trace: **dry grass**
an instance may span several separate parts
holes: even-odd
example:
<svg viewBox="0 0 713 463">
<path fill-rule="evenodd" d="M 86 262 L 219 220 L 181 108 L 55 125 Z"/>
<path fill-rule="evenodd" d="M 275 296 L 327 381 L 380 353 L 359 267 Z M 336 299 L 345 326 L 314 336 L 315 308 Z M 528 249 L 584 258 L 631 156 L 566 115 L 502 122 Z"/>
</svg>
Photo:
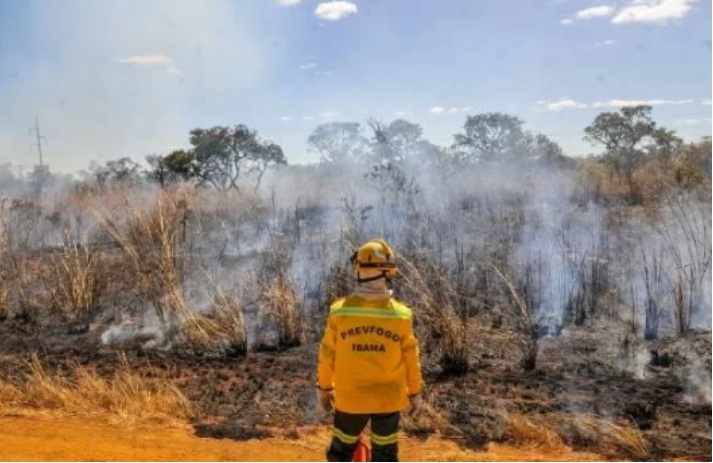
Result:
<svg viewBox="0 0 713 463">
<path fill-rule="evenodd" d="M 453 307 L 453 302 L 457 299 L 455 290 L 448 279 L 429 261 L 424 257 L 418 262 L 404 257 L 400 257 L 401 276 L 399 286 L 417 313 L 419 320 L 426 325 L 427 330 L 425 342 L 435 341 L 440 347 L 440 358 L 439 362 L 444 373 L 455 374 L 465 373 L 468 369 L 468 341 L 465 323 L 458 315 Z"/>
<path fill-rule="evenodd" d="M 402 417 L 403 429 L 410 434 L 418 436 L 439 436 L 458 439 L 462 438 L 462 432 L 456 427 L 452 425 L 442 412 L 425 400 L 418 414 L 405 413 Z"/>
<path fill-rule="evenodd" d="M 217 349 L 223 353 L 228 353 L 233 356 L 244 355 L 247 351 L 248 346 L 247 331 L 240 299 L 236 294 L 219 292 L 213 297 L 212 312 L 210 316 L 197 315 L 183 320 L 181 328 L 186 343 L 190 346 L 203 352 L 209 352 Z"/>
<path fill-rule="evenodd" d="M 10 288 L 11 282 L 7 275 L 7 273 L 4 268 L 0 266 L 0 321 L 7 319 L 9 315 L 9 302 Z"/>
<path fill-rule="evenodd" d="M 270 243 L 262 264 L 251 285 L 254 292 L 257 296 L 257 303 L 259 308 L 260 330 L 257 344 L 258 348 L 275 348 L 282 350 L 301 345 L 305 339 L 305 329 L 301 303 L 297 296 L 291 275 L 291 250 L 287 244 L 275 240 Z M 274 334 L 276 339 L 274 344 L 265 338 L 265 334 Z"/>
<path fill-rule="evenodd" d="M 50 265 L 43 277 L 43 283 L 48 292 L 53 309 L 66 318 L 72 320 L 90 311 L 100 297 L 103 279 L 100 274 L 99 265 L 99 253 L 69 241 L 69 234 L 65 232 L 66 238 L 61 254 L 50 256 Z"/>
<path fill-rule="evenodd" d="M 644 460 L 650 457 L 649 451 L 640 431 L 634 426 L 627 422 L 615 422 L 598 416 L 587 414 L 568 414 L 543 422 L 544 418 L 533 418 L 520 415 L 508 415 L 503 418 L 508 425 L 508 433 L 512 443 L 518 447 L 530 447 L 551 451 L 569 446 L 582 449 L 587 449 L 614 458 L 619 458 L 623 456 L 636 460 Z"/>
<path fill-rule="evenodd" d="M 535 315 L 532 307 L 526 303 L 524 298 L 517 289 L 511 278 L 510 278 L 494 264 L 490 262 L 490 267 L 506 285 L 511 294 L 512 298 L 515 303 L 513 316 L 516 328 L 523 336 L 525 341 L 523 345 L 523 356 L 522 365 L 524 369 L 529 371 L 535 369 L 537 365 L 538 347 Z"/>
<path fill-rule="evenodd" d="M 190 320 L 199 317 L 189 306 L 184 296 L 182 280 L 182 270 L 185 258 L 182 245 L 184 228 L 186 224 L 188 207 L 186 198 L 171 191 L 158 191 L 156 195 L 156 202 L 153 208 L 147 209 L 126 203 L 123 207 L 116 210 L 96 209 L 100 222 L 104 229 L 121 247 L 134 271 L 141 294 L 153 305 L 159 318 L 163 324 L 173 326 L 193 326 Z"/>
<path fill-rule="evenodd" d="M 2 216 L 2 205 L 0 202 L 0 322 L 9 316 L 9 300 L 10 288 L 12 284 L 11 272 L 9 270 L 9 261 L 8 250 L 8 239 L 5 221 Z"/>
<path fill-rule="evenodd" d="M 44 265 L 41 259 L 26 257 L 0 256 L 0 301 L 3 305 L 0 309 L 0 317 L 11 318 L 31 324 L 37 322 L 40 316 L 51 304 L 46 292 L 40 291 L 38 286 L 49 269 L 47 265 Z"/>
<path fill-rule="evenodd" d="M 534 421 L 522 415 L 509 415 L 505 418 L 512 443 L 519 447 L 534 447 L 550 449 L 562 448 L 564 445 L 559 435 L 549 427 L 539 422 Z"/>
<path fill-rule="evenodd" d="M 650 453 L 639 429 L 627 422 L 616 422 L 593 415 L 587 414 L 578 414 L 576 415 L 564 415 L 559 422 L 560 434 L 565 443 L 574 447 L 594 449 L 598 452 L 613 456 L 625 455 L 636 460 L 642 460 L 648 458 Z"/>
<path fill-rule="evenodd" d="M 190 413 L 190 404 L 177 387 L 168 381 L 144 378 L 132 372 L 126 366 L 108 379 L 102 378 L 93 370 L 78 366 L 74 368 L 73 379 L 57 374 L 51 374 L 43 367 L 35 356 L 29 363 L 30 374 L 25 383 L 17 386 L 6 380 L 0 380 L 0 414 L 9 415 L 46 413 L 63 416 L 101 417 L 113 424 L 129 426 L 157 425 L 168 426 L 183 426 Z"/>
<path fill-rule="evenodd" d="M 260 310 L 262 319 L 272 322 L 277 331 L 277 346 L 280 350 L 301 345 L 304 340 L 304 327 L 299 303 L 293 287 L 289 279 L 284 275 L 280 274 L 272 284 L 265 284 L 262 291 Z"/>
</svg>

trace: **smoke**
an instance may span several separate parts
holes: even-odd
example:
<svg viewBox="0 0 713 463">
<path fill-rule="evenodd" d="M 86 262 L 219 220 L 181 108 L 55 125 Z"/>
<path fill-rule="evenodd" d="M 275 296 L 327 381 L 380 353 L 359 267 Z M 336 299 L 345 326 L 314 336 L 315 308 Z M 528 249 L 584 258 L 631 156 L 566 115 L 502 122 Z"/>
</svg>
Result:
<svg viewBox="0 0 713 463">
<path fill-rule="evenodd" d="M 168 350 L 171 348 L 170 333 L 174 328 L 163 322 L 159 318 L 153 310 L 144 310 L 133 316 L 126 314 L 122 315 L 122 321 L 118 324 L 109 326 L 101 335 L 101 342 L 105 345 L 123 345 L 140 343 L 143 348 L 152 349 Z"/>
<path fill-rule="evenodd" d="M 690 403 L 697 404 L 711 404 L 711 369 L 710 358 L 706 364 L 706 360 L 699 358 L 694 358 L 688 367 L 686 373 L 686 387 L 685 400 Z"/>
<path fill-rule="evenodd" d="M 632 314 L 641 330 L 646 324 L 646 310 L 654 299 L 660 334 L 675 333 L 676 290 L 683 293 L 683 308 L 692 328 L 710 329 L 710 247 L 703 238 L 710 236 L 709 216 L 704 203 L 692 196 L 666 200 L 656 216 L 647 216 L 639 209 L 606 208 L 582 199 L 579 172 L 548 167 L 540 168 L 519 162 L 482 164 L 450 170 L 445 166 L 424 164 L 418 160 L 398 163 L 398 173 L 388 172 L 370 181 L 374 166 L 367 165 L 298 167 L 273 173 L 264 186 L 285 216 L 309 209 L 311 219 L 300 219 L 300 241 L 293 246 L 292 275 L 307 295 L 313 295 L 324 268 L 348 257 L 347 241 L 353 245 L 377 235 L 388 239 L 399 251 L 414 246 L 433 254 L 446 269 L 455 267 L 458 249 L 466 249 L 475 259 L 468 268 L 471 273 L 484 272 L 486 260 L 504 258 L 532 307 L 543 334 L 556 334 L 570 316 L 583 319 L 612 314 L 627 320 Z"/>
<path fill-rule="evenodd" d="M 675 333 L 679 326 L 710 329 L 711 268 L 710 263 L 710 212 L 703 201 L 691 195 L 669 197 L 654 213 L 638 208 L 605 207 L 589 202 L 582 189 L 580 171 L 516 160 L 465 165 L 442 163 L 415 155 L 393 163 L 370 164 L 291 166 L 270 171 L 254 194 L 249 184 L 238 194 L 221 195 L 207 189 L 180 193 L 189 198 L 190 215 L 182 234 L 180 251 L 188 263 L 181 270 L 181 290 L 191 310 L 210 315 L 214 294 L 224 292 L 241 295 L 251 346 L 261 336 L 260 293 L 279 277 L 287 277 L 308 317 L 324 312 L 325 283 L 333 267 L 346 267 L 351 250 L 376 235 L 387 239 L 399 253 L 425 252 L 462 293 L 468 312 L 484 300 L 499 307 L 511 303 L 507 289 L 492 273 L 489 263 L 501 266 L 531 309 L 540 335 L 559 335 L 564 325 L 604 319 L 632 321 L 640 333 L 654 326 L 660 335 Z M 170 345 L 171 326 L 163 326 L 147 308 L 136 323 L 123 323 L 110 327 L 102 336 L 103 343 L 114 344 L 139 339 L 161 347 Z M 156 188 L 134 188 L 130 193 L 107 192 L 92 199 L 92 207 L 111 211 L 120 227 L 135 214 L 155 206 Z M 66 199 L 51 206 L 69 221 L 72 233 L 90 241 L 100 235 L 96 217 Z M 644 374 L 647 356 L 637 354 L 631 370 L 639 377 Z M 59 243 L 57 231 L 44 241 Z M 275 255 L 282 260 L 278 270 L 273 262 Z"/>
<path fill-rule="evenodd" d="M 623 304 L 632 308 L 634 320 L 639 326 L 646 327 L 654 323 L 662 333 L 691 329 L 711 329 L 711 280 L 710 207 L 692 195 L 674 195 L 665 200 L 655 215 L 649 216 L 639 213 L 619 223 L 617 233 L 613 234 L 615 243 L 613 253 L 619 270 L 617 284 L 621 292 Z"/>
<path fill-rule="evenodd" d="M 225 101 L 225 95 L 248 98 L 258 85 L 268 77 L 282 48 L 259 39 L 256 24 L 265 25 L 265 3 L 181 0 L 162 0 L 148 3 L 135 0 L 104 5 L 85 0 L 72 0 L 60 5 L 54 2 L 35 0 L 26 3 L 27 17 L 23 17 L 24 31 L 34 50 L 42 50 L 42 57 L 31 55 L 14 70 L 16 78 L 4 81 L 0 94 L 6 116 L 0 126 L 0 162 L 28 159 L 27 127 L 38 115 L 41 128 L 48 141 L 45 160 L 55 171 L 74 171 L 96 159 L 116 159 L 124 156 L 141 157 L 146 154 L 167 152 L 184 144 L 197 116 L 224 113 L 231 104 Z M 274 17 L 269 23 L 278 29 L 283 24 Z M 270 106 L 267 98 L 260 107 Z"/>
<path fill-rule="evenodd" d="M 629 364 L 629 369 L 632 373 L 636 379 L 642 380 L 646 378 L 646 366 L 650 363 L 651 359 L 651 355 L 649 351 L 646 346 L 638 346 L 637 350 L 634 356 L 630 359 Z"/>
<path fill-rule="evenodd" d="M 580 207 L 569 202 L 569 198 L 574 190 L 569 177 L 554 184 L 543 185 L 541 189 L 533 189 L 527 203 L 525 221 L 517 246 L 518 268 L 530 271 L 531 275 L 524 277 L 533 293 L 531 300 L 535 314 L 541 327 L 545 327 L 548 334 L 557 333 L 565 323 L 565 317 L 574 302 L 575 297 L 582 286 L 588 283 L 590 260 L 598 258 L 600 254 L 599 243 L 601 239 L 601 231 L 600 227 L 602 211 L 595 205 Z"/>
</svg>

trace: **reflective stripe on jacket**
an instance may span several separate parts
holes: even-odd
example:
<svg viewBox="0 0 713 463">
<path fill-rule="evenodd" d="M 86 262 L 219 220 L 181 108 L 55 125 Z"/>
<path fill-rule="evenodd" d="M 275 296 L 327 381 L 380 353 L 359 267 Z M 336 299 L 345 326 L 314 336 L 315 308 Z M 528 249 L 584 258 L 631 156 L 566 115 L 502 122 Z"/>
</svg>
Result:
<svg viewBox="0 0 713 463">
<path fill-rule="evenodd" d="M 418 344 L 413 332 L 412 313 L 408 307 L 393 298 L 369 300 L 354 295 L 335 301 L 332 305 L 319 353 L 318 380 L 320 389 L 335 389 L 335 409 L 349 413 L 387 413 L 404 410 L 408 405 L 408 396 L 421 392 L 421 377 Z"/>
</svg>

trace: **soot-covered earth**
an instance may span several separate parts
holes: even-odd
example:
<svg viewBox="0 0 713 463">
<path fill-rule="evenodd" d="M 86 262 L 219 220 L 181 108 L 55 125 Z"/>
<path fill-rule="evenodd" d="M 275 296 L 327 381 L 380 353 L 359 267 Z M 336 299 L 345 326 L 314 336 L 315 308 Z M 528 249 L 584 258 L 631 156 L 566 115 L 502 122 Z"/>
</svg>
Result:
<svg viewBox="0 0 713 463">
<path fill-rule="evenodd" d="M 525 373 L 511 354 L 513 340 L 504 332 L 482 330 L 470 346 L 472 360 L 468 373 L 460 376 L 443 376 L 434 359 L 437 353 L 422 350 L 427 407 L 422 415 L 405 419 L 404 428 L 411 435 L 426 436 L 435 433 L 452 438 L 471 448 L 483 448 L 489 441 L 519 443 L 511 423 L 516 416 L 556 431 L 564 443 L 576 449 L 593 450 L 611 459 L 661 459 L 686 457 L 711 459 L 711 335 L 706 332 L 694 332 L 684 338 L 652 341 L 612 342 L 613 332 L 585 328 L 565 331 L 558 337 L 541 339 L 537 369 Z M 71 372 L 75 365 L 89 366 L 104 376 L 127 366 L 143 376 L 174 381 L 193 405 L 192 423 L 198 436 L 241 440 L 278 434 L 296 438 L 303 429 L 329 423 L 329 417 L 317 409 L 314 385 L 317 346 L 315 342 L 281 352 L 253 352 L 237 357 L 203 357 L 192 354 L 105 346 L 101 343 L 102 326 L 91 326 L 85 330 L 69 325 L 29 329 L 11 320 L 0 324 L 0 374 L 15 381 L 23 382 L 33 352 L 50 371 Z M 646 449 L 644 453 L 607 436 L 611 429 L 607 424 L 640 432 Z"/>
</svg>

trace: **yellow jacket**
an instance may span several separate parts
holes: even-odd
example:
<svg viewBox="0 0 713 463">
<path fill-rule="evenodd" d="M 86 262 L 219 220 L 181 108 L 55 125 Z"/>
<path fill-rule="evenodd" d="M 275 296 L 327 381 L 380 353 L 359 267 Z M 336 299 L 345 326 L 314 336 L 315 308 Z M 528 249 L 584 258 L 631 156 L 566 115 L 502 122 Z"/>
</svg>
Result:
<svg viewBox="0 0 713 463">
<path fill-rule="evenodd" d="M 318 386 L 324 390 L 334 389 L 336 410 L 350 413 L 389 413 L 403 410 L 409 405 L 408 396 L 420 393 L 422 385 L 419 357 L 418 342 L 414 335 L 412 324 L 412 312 L 408 307 L 393 298 L 369 300 L 354 295 L 335 301 L 331 307 L 326 329 L 319 349 Z"/>
</svg>

